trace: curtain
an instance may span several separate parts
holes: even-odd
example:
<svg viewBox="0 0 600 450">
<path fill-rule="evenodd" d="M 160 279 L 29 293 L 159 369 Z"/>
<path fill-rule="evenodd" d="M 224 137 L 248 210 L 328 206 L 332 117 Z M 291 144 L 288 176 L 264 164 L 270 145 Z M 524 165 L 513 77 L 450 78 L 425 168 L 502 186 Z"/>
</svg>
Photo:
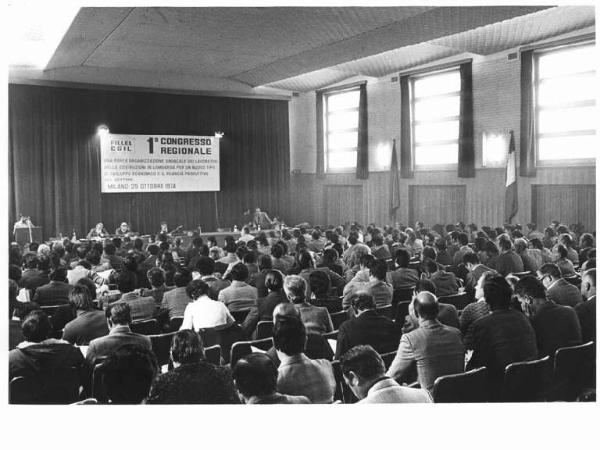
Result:
<svg viewBox="0 0 600 450">
<path fill-rule="evenodd" d="M 369 174 L 368 145 L 368 119 L 367 96 L 366 83 L 360 86 L 359 109 L 358 134 L 357 162 L 356 171 L 356 179 L 368 179 Z"/>
<path fill-rule="evenodd" d="M 411 134 L 410 102 L 409 85 L 409 76 L 408 75 L 400 77 L 401 103 L 401 123 L 400 146 L 400 173 L 402 178 L 413 178 L 414 176 L 412 157 Z"/>
<path fill-rule="evenodd" d="M 458 155 L 458 177 L 463 178 L 468 178 L 475 177 L 475 157 L 473 125 L 473 104 L 472 81 L 472 64 L 469 62 L 460 65 L 461 90 L 460 95 L 459 132 Z"/>
<path fill-rule="evenodd" d="M 158 232 L 160 220 L 166 220 L 171 228 L 181 224 L 187 229 L 201 225 L 203 230 L 214 230 L 216 226 L 215 207 L 217 201 L 221 226 L 239 226 L 243 210 L 257 206 L 274 216 L 285 219 L 289 214 L 289 126 L 287 101 L 228 98 L 141 92 L 62 88 L 10 84 L 9 91 L 9 219 L 13 223 L 18 212 L 31 216 L 34 224 L 42 226 L 45 238 L 59 234 L 69 235 L 74 229 L 79 237 L 101 220 L 110 232 L 122 221 L 131 222 L 133 229 L 143 234 Z M 221 189 L 216 196 L 211 192 L 148 193 L 102 194 L 100 190 L 100 149 L 96 129 L 101 124 L 106 124 L 112 133 L 195 135 L 213 135 L 216 129 L 225 132 L 220 144 Z"/>
<path fill-rule="evenodd" d="M 533 64 L 533 50 L 530 50 L 521 52 L 521 108 L 520 143 L 520 175 L 526 177 L 536 177 L 536 172 L 535 160 L 536 156 L 536 137 L 534 107 L 534 87 Z"/>
<path fill-rule="evenodd" d="M 324 116 L 323 103 L 324 100 L 322 92 L 316 92 L 316 140 L 317 138 L 316 147 L 316 174 L 317 178 L 324 178 L 325 174 L 324 165 L 325 165 L 324 144 L 323 121 L 325 120 Z"/>
</svg>

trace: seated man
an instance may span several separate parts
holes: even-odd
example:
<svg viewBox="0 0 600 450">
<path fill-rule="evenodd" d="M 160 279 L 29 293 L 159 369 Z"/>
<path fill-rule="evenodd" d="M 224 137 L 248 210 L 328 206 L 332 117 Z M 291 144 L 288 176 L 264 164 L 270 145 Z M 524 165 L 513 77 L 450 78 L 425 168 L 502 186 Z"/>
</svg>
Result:
<svg viewBox="0 0 600 450">
<path fill-rule="evenodd" d="M 401 326 L 385 316 L 378 314 L 375 308 L 375 303 L 372 296 L 365 291 L 356 293 L 352 299 L 352 307 L 355 317 L 345 321 L 340 325 L 338 335 L 336 349 L 336 359 L 339 359 L 346 351 L 355 346 L 360 345 L 370 345 L 381 354 L 397 350 L 401 334 Z"/>
<path fill-rule="evenodd" d="M 23 269 L 22 275 L 19 281 L 19 287 L 34 291 L 39 287 L 48 283 L 49 279 L 47 274 L 41 267 L 39 259 L 35 253 L 24 254 L 23 263 Z"/>
<path fill-rule="evenodd" d="M 388 370 L 387 375 L 400 381 L 406 381 L 412 367 L 416 366 L 418 382 L 422 388 L 432 391 L 435 380 L 440 376 L 464 372 L 464 349 L 460 331 L 456 328 L 443 325 L 438 321 L 439 306 L 435 294 L 425 291 L 417 294 L 414 300 L 414 312 L 419 321 L 419 327 L 415 330 L 403 335 L 401 339 L 396 356 Z"/>
<path fill-rule="evenodd" d="M 154 317 L 157 309 L 154 298 L 149 296 L 147 297 L 142 297 L 138 291 L 135 291 L 137 278 L 133 272 L 128 271 L 124 271 L 117 274 L 116 284 L 118 289 L 121 293 L 121 298 L 117 301 L 120 303 L 127 303 L 130 308 L 132 321 L 150 319 Z"/>
<path fill-rule="evenodd" d="M 535 332 L 539 358 L 547 356 L 553 358 L 558 348 L 579 345 L 582 340 L 580 324 L 576 313 L 572 307 L 559 305 L 546 297 L 546 291 L 541 281 L 533 276 L 525 276 L 516 283 L 515 291 L 524 312 L 529 318 Z"/>
<path fill-rule="evenodd" d="M 479 279 L 484 273 L 493 270 L 481 263 L 477 254 L 473 252 L 471 253 L 466 253 L 463 258 L 463 262 L 468 272 L 465 283 L 465 290 L 471 299 L 475 297 L 475 290 Z"/>
<path fill-rule="evenodd" d="M 268 292 L 266 296 L 258 298 L 255 306 L 250 311 L 246 317 L 242 325 L 245 335 L 251 336 L 255 329 L 259 321 L 271 321 L 273 316 L 273 311 L 277 305 L 283 302 L 289 302 L 283 288 L 284 281 L 281 272 L 274 270 L 267 270 L 265 276 L 264 282 Z"/>
<path fill-rule="evenodd" d="M 323 334 L 333 331 L 333 325 L 327 308 L 315 306 L 309 303 L 306 298 L 306 281 L 301 277 L 297 275 L 287 275 L 284 280 L 284 290 L 288 298 L 296 307 L 300 313 L 300 317 L 308 333 L 318 333 Z"/>
<path fill-rule="evenodd" d="M 159 366 L 155 355 L 150 349 L 136 345 L 128 344 L 122 346 L 108 356 L 103 365 L 103 374 L 102 381 L 107 397 L 112 404 L 141 404 L 147 397 L 151 386 L 156 376 L 159 372 Z"/>
<path fill-rule="evenodd" d="M 248 268 L 241 262 L 234 265 L 231 271 L 232 285 L 220 291 L 218 296 L 218 300 L 224 303 L 230 311 L 238 311 L 249 310 L 254 306 L 258 297 L 257 290 L 255 287 L 249 285 L 245 282 L 248 277 Z"/>
<path fill-rule="evenodd" d="M 344 286 L 342 305 L 343 310 L 347 310 L 351 308 L 352 299 L 358 291 L 364 291 L 366 285 L 370 280 L 370 270 L 376 260 L 372 255 L 365 253 L 359 258 L 359 269 L 352 279 Z"/>
<path fill-rule="evenodd" d="M 233 371 L 233 379 L 242 403 L 249 404 L 307 404 L 311 401 L 305 396 L 296 396 L 280 394 L 276 391 L 278 376 L 278 371 L 272 359 L 264 353 L 253 353 L 240 359 L 236 364 Z"/>
<path fill-rule="evenodd" d="M 574 307 L 582 301 L 581 293 L 579 289 L 564 279 L 561 274 L 559 267 L 553 263 L 547 263 L 542 266 L 538 272 L 538 276 L 541 280 L 546 290 L 548 298 L 561 305 Z"/>
<path fill-rule="evenodd" d="M 14 349 L 9 352 L 9 379 L 20 376 L 24 377 L 35 384 L 36 390 L 29 392 L 31 403 L 59 403 L 66 404 L 78 401 L 79 387 L 85 387 L 90 377 L 90 372 L 81 352 L 76 347 L 65 341 L 50 338 L 52 328 L 48 316 L 42 311 L 37 310 L 30 313 L 23 321 L 21 327 L 22 333 L 25 340 Z"/>
<path fill-rule="evenodd" d="M 491 400 L 499 400 L 501 396 L 505 367 L 511 363 L 536 359 L 538 354 L 535 333 L 527 318 L 522 313 L 510 308 L 512 290 L 505 278 L 500 275 L 487 276 L 483 286 L 484 298 L 490 307 L 491 313 L 476 320 L 473 326 L 473 352 L 466 369 L 470 370 L 486 366 L 489 391 Z"/>
<path fill-rule="evenodd" d="M 384 307 L 392 304 L 393 290 L 392 285 L 386 282 L 387 264 L 384 260 L 377 259 L 370 268 L 370 278 L 368 283 L 366 284 L 365 289 L 373 298 L 376 306 L 378 308 Z"/>
<path fill-rule="evenodd" d="M 230 282 L 221 278 L 221 274 L 215 275 L 215 261 L 211 258 L 207 256 L 199 256 L 196 262 L 196 269 L 199 275 L 200 280 L 204 281 L 209 287 L 209 297 L 216 301 L 220 292 L 231 285 Z M 196 279 L 196 274 L 192 276 Z"/>
<path fill-rule="evenodd" d="M 101 271 L 113 269 L 114 270 L 119 271 L 123 269 L 123 259 L 116 255 L 116 247 L 113 242 L 107 241 L 104 245 L 103 252 L 100 261 L 101 268 L 97 269 L 97 271 Z"/>
<path fill-rule="evenodd" d="M 69 304 L 69 294 L 73 287 L 68 284 L 67 275 L 67 268 L 64 266 L 59 266 L 52 271 L 49 276 L 50 280 L 50 283 L 37 288 L 34 295 L 33 300 L 41 306 L 48 306 L 65 304 Z"/>
<path fill-rule="evenodd" d="M 186 289 L 188 285 L 192 280 L 192 273 L 186 268 L 182 268 L 179 272 L 175 273 L 174 278 L 175 288 L 164 293 L 162 302 L 161 303 L 161 309 L 167 312 L 169 319 L 176 317 L 183 317 L 186 306 L 193 300 L 186 294 Z"/>
<path fill-rule="evenodd" d="M 180 329 L 194 329 L 197 333 L 200 329 L 209 328 L 225 329 L 234 324 L 235 320 L 231 315 L 229 311 L 224 304 L 208 297 L 209 287 L 204 281 L 198 280 L 193 280 L 186 286 L 186 294 L 191 301 L 186 306 L 183 316 L 183 320 Z"/>
<path fill-rule="evenodd" d="M 409 252 L 403 249 L 398 249 L 395 254 L 395 264 L 397 268 L 387 274 L 387 280 L 392 286 L 394 290 L 399 289 L 407 289 L 414 288 L 415 284 L 419 279 L 418 273 L 416 270 L 409 268 L 410 260 L 410 256 Z"/>
<path fill-rule="evenodd" d="M 358 403 L 431 403 L 432 399 L 427 391 L 423 389 L 418 389 L 401 386 L 394 380 L 385 374 L 385 365 L 380 355 L 370 345 L 360 345 L 349 350 L 341 357 L 342 373 L 345 381 L 359 401 Z"/>
<path fill-rule="evenodd" d="M 75 266 L 71 269 L 67 271 L 67 279 L 69 284 L 74 285 L 80 280 L 84 278 L 90 279 L 98 285 L 104 284 L 105 280 L 99 275 L 91 270 L 91 265 L 88 261 L 84 259 L 77 262 Z"/>
<path fill-rule="evenodd" d="M 452 273 L 440 269 L 438 265 L 434 260 L 428 258 L 423 261 L 422 266 L 430 281 L 435 285 L 437 296 L 439 297 L 458 294 L 459 285 L 456 276 Z"/>
<path fill-rule="evenodd" d="M 586 300 L 575 307 L 575 310 L 578 316 L 581 326 L 583 343 L 591 341 L 596 342 L 596 269 L 590 269 L 582 274 L 581 294 Z"/>
<path fill-rule="evenodd" d="M 108 334 L 109 330 L 104 312 L 95 308 L 89 289 L 85 286 L 81 285 L 75 285 L 69 296 L 69 301 L 75 310 L 76 318 L 67 323 L 64 328 L 62 338 L 71 343 L 77 345 L 88 345 L 91 340 Z"/>
<path fill-rule="evenodd" d="M 170 291 L 172 287 L 167 287 L 165 283 L 166 281 L 166 275 L 163 269 L 158 267 L 154 267 L 147 272 L 147 277 L 149 284 L 150 282 L 151 289 L 147 289 L 145 288 L 141 289 L 140 294 L 142 297 L 146 297 L 150 296 L 153 297 L 157 306 L 161 306 L 165 292 Z"/>
<path fill-rule="evenodd" d="M 304 396 L 314 403 L 332 403 L 335 391 L 335 379 L 331 362 L 325 359 L 311 360 L 304 353 L 306 342 L 306 330 L 301 320 L 295 317 L 280 317 L 274 325 L 273 336 L 274 345 L 278 358 L 281 362 L 278 370 L 277 391 L 285 395 Z"/>
<path fill-rule="evenodd" d="M 114 352 L 124 345 L 129 344 L 134 344 L 139 345 L 149 350 L 152 348 L 150 338 L 146 336 L 131 332 L 129 325 L 131 322 L 131 310 L 128 303 L 116 302 L 107 307 L 105 311 L 109 329 L 109 334 L 92 340 L 89 345 L 86 358 L 90 363 L 93 366 L 98 358 L 102 358 Z"/>
<path fill-rule="evenodd" d="M 206 361 L 203 343 L 199 335 L 191 330 L 181 330 L 174 336 L 171 347 L 171 352 L 174 369 L 159 376 L 152 387 L 147 403 L 152 404 L 235 404 L 239 402 L 233 383 L 230 371 L 224 367 L 218 367 Z"/>
</svg>

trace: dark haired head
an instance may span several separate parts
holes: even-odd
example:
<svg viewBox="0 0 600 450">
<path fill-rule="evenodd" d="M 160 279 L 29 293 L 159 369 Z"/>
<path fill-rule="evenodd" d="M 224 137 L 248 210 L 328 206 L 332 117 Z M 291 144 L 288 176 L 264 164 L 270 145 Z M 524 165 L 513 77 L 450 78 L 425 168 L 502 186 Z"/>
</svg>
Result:
<svg viewBox="0 0 600 450">
<path fill-rule="evenodd" d="M 187 296 L 193 300 L 195 300 L 204 295 L 208 295 L 210 289 L 207 283 L 201 280 L 191 280 L 186 286 L 186 292 Z"/>
<path fill-rule="evenodd" d="M 298 254 L 297 258 L 298 262 L 298 266 L 299 266 L 301 270 L 308 269 L 314 267 L 314 265 L 312 257 L 308 251 L 303 249 Z"/>
<path fill-rule="evenodd" d="M 275 349 L 280 351 L 289 356 L 298 354 L 304 352 L 306 341 L 306 332 L 305 327 L 301 320 L 296 317 L 285 316 L 283 317 L 278 317 L 273 328 L 273 339 Z"/>
<path fill-rule="evenodd" d="M 156 267 L 150 269 L 147 273 L 147 277 L 152 287 L 162 287 L 165 283 L 166 277 L 165 272 L 163 269 Z"/>
<path fill-rule="evenodd" d="M 340 359 L 343 377 L 350 378 L 350 372 L 353 372 L 361 378 L 365 380 L 374 380 L 381 377 L 385 374 L 385 365 L 380 355 L 369 345 L 359 345 L 352 348 L 342 355 Z"/>
<path fill-rule="evenodd" d="M 113 404 L 139 404 L 147 397 L 152 383 L 158 372 L 159 367 L 156 357 L 152 351 L 138 345 L 127 344 L 110 354 L 103 363 L 103 384 L 107 395 Z"/>
<path fill-rule="evenodd" d="M 258 259 L 258 264 L 259 270 L 265 270 L 272 269 L 272 260 L 270 256 L 269 255 L 261 254 L 259 258 Z"/>
<path fill-rule="evenodd" d="M 87 288 L 90 295 L 90 300 L 91 298 L 92 302 L 97 299 L 97 293 L 96 291 L 97 287 L 95 283 L 90 278 L 84 277 L 80 279 L 79 279 L 75 285 L 76 286 L 83 286 Z"/>
<path fill-rule="evenodd" d="M 174 363 L 185 364 L 196 363 L 205 358 L 204 348 L 202 340 L 199 334 L 192 330 L 187 329 L 178 331 L 173 337 L 171 347 L 171 356 Z"/>
<path fill-rule="evenodd" d="M 112 323 L 114 325 L 129 325 L 131 322 L 131 310 L 129 304 L 120 301 L 111 304 L 106 308 L 105 313 L 107 317 Z"/>
<path fill-rule="evenodd" d="M 57 266 L 49 275 L 49 279 L 52 281 L 67 282 L 67 268 L 64 266 Z"/>
<path fill-rule="evenodd" d="M 176 287 L 184 287 L 188 285 L 188 284 L 192 279 L 192 275 L 190 270 L 184 267 L 180 269 L 180 271 L 175 273 L 173 279 L 174 283 Z"/>
<path fill-rule="evenodd" d="M 196 267 L 199 272 L 202 276 L 207 276 L 213 274 L 215 270 L 215 262 L 212 258 L 205 256 L 200 256 L 196 263 Z"/>
<path fill-rule="evenodd" d="M 78 310 L 82 310 L 84 311 L 94 309 L 94 304 L 91 297 L 91 294 L 87 286 L 76 284 L 70 292 L 69 295 L 69 302 Z"/>
<path fill-rule="evenodd" d="M 251 353 L 251 354 L 238 360 L 234 367 L 232 375 L 236 387 L 241 394 L 247 398 L 255 396 L 264 396 L 273 394 L 276 389 L 278 374 L 277 368 L 274 363 L 271 357 L 263 353 Z"/>
<path fill-rule="evenodd" d="M 492 311 L 509 308 L 512 295 L 512 291 L 511 287 L 504 277 L 500 275 L 493 275 L 486 279 L 483 285 L 483 289 L 485 301 L 488 303 Z"/>
<path fill-rule="evenodd" d="M 479 258 L 476 253 L 472 252 L 468 252 L 464 254 L 463 258 L 463 262 L 466 266 L 466 264 L 471 264 L 475 265 L 479 263 Z"/>
<path fill-rule="evenodd" d="M 309 284 L 312 292 L 318 297 L 327 295 L 331 285 L 329 277 L 326 272 L 319 270 L 315 270 L 309 274 Z"/>
<path fill-rule="evenodd" d="M 118 273 L 116 281 L 117 287 L 122 293 L 126 293 L 131 292 L 137 288 L 137 278 L 136 274 L 130 271 L 123 271 Z"/>
<path fill-rule="evenodd" d="M 280 243 L 277 243 L 271 247 L 271 255 L 276 259 L 280 258 L 283 256 L 284 252 L 283 248 Z"/>
<path fill-rule="evenodd" d="M 543 284 L 540 280 L 535 277 L 531 275 L 527 275 L 522 278 L 516 283 L 515 288 L 515 293 L 519 296 L 524 297 L 528 297 L 538 299 L 546 299 L 546 290 Z"/>
<path fill-rule="evenodd" d="M 395 254 L 395 261 L 398 266 L 399 267 L 403 268 L 407 268 L 409 266 L 410 260 L 410 256 L 409 252 L 403 249 L 398 249 Z"/>
<path fill-rule="evenodd" d="M 547 264 L 543 264 L 540 268 L 539 271 L 542 276 L 550 276 L 555 279 L 561 278 L 561 273 L 559 268 L 557 264 L 551 263 L 545 263 Z"/>
<path fill-rule="evenodd" d="M 436 293 L 436 287 L 434 283 L 430 280 L 428 279 L 420 279 L 416 282 L 414 291 L 417 293 L 421 292 L 426 291 L 430 292 L 435 295 Z"/>
<path fill-rule="evenodd" d="M 384 260 L 376 259 L 370 269 L 370 275 L 374 277 L 379 280 L 384 280 L 386 279 L 387 269 L 387 264 Z"/>
<path fill-rule="evenodd" d="M 265 281 L 264 279 L 265 287 L 270 291 L 281 291 L 283 288 L 283 276 L 281 272 L 277 270 L 268 269 L 265 274 Z"/>
<path fill-rule="evenodd" d="M 52 327 L 49 318 L 46 313 L 40 310 L 34 310 L 26 316 L 21 325 L 22 334 L 26 341 L 39 343 L 49 338 L 52 331 Z"/>
<path fill-rule="evenodd" d="M 238 263 L 233 266 L 233 267 L 230 272 L 232 280 L 236 281 L 240 281 L 244 282 L 248 279 L 249 273 L 247 266 L 242 263 Z"/>
<path fill-rule="evenodd" d="M 356 314 L 360 311 L 371 310 L 376 308 L 376 305 L 372 295 L 364 291 L 360 291 L 356 293 L 351 297 L 351 304 Z"/>
</svg>

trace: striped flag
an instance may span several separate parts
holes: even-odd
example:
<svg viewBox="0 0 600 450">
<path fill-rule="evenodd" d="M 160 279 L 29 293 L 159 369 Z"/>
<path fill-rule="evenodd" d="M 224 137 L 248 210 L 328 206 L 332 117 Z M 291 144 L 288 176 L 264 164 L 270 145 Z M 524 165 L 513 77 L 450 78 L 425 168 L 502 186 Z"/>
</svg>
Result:
<svg viewBox="0 0 600 450">
<path fill-rule="evenodd" d="M 513 218 L 516 214 L 518 210 L 517 176 L 516 157 L 514 137 L 512 129 L 510 132 L 510 140 L 507 159 L 506 174 L 505 208 L 505 213 L 506 223 L 510 224 Z"/>
<path fill-rule="evenodd" d="M 396 212 L 400 205 L 400 183 L 398 167 L 398 162 L 396 152 L 396 142 L 394 138 L 393 143 L 391 160 L 390 173 L 390 181 L 389 204 L 389 212 L 390 220 L 395 220 L 396 216 Z"/>
</svg>

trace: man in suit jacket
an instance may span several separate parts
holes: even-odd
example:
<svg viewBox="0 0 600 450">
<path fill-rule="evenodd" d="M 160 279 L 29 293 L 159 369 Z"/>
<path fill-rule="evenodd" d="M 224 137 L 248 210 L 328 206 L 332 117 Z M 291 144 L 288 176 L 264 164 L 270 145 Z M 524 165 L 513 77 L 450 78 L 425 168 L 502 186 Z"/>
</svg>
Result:
<svg viewBox="0 0 600 450">
<path fill-rule="evenodd" d="M 539 358 L 549 356 L 553 358 L 558 348 L 579 345 L 582 339 L 579 320 L 573 308 L 556 304 L 555 302 L 546 298 L 546 292 L 542 282 L 533 276 L 525 276 L 515 284 L 515 292 L 525 313 L 529 317 L 536 335 Z"/>
<path fill-rule="evenodd" d="M 349 350 L 341 357 L 341 367 L 344 380 L 361 403 L 431 403 L 432 399 L 428 392 L 423 389 L 418 389 L 401 386 L 393 379 L 385 375 L 385 366 L 381 357 L 370 345 L 360 345 Z"/>
<path fill-rule="evenodd" d="M 230 282 L 221 278 L 220 275 L 215 277 L 215 261 L 211 258 L 207 256 L 198 256 L 195 267 L 198 272 L 201 280 L 205 282 L 209 287 L 209 292 L 208 296 L 213 300 L 217 300 L 220 291 L 230 286 Z M 195 280 L 197 276 L 193 273 L 192 275 Z"/>
<path fill-rule="evenodd" d="M 590 269 L 583 273 L 582 280 L 581 291 L 582 295 L 586 300 L 575 307 L 581 326 L 582 334 L 582 339 L 584 343 L 591 341 L 596 342 L 596 269 Z"/>
<path fill-rule="evenodd" d="M 582 298 L 580 290 L 575 286 L 563 279 L 559 268 L 555 263 L 547 263 L 542 266 L 538 272 L 538 275 L 545 287 L 549 298 L 558 304 L 573 307 L 582 302 Z"/>
<path fill-rule="evenodd" d="M 146 336 L 131 332 L 129 325 L 131 322 L 131 309 L 127 303 L 115 302 L 106 309 L 106 313 L 108 324 L 110 330 L 108 335 L 94 339 L 90 343 L 86 355 L 87 360 L 93 366 L 97 359 L 103 357 L 107 356 L 126 344 L 134 344 L 150 350 L 152 349 L 150 338 Z"/>
<path fill-rule="evenodd" d="M 104 312 L 95 308 L 89 291 L 87 287 L 82 285 L 75 285 L 70 294 L 69 300 L 76 310 L 76 318 L 72 320 L 65 325 L 62 338 L 67 341 L 75 345 L 88 345 L 90 341 L 96 338 L 107 335 L 109 332 L 108 326 Z"/>
<path fill-rule="evenodd" d="M 428 390 L 432 390 L 434 382 L 439 376 L 462 373 L 464 369 L 464 348 L 460 331 L 456 328 L 443 325 L 437 320 L 439 309 L 437 299 L 434 294 L 426 291 L 418 293 L 414 300 L 414 310 L 419 322 L 419 328 L 403 335 L 400 341 L 397 354 L 388 371 L 387 375 L 398 380 L 406 381 L 412 367 L 416 365 L 418 381 L 421 387 Z"/>
<path fill-rule="evenodd" d="M 501 252 L 501 253 L 496 262 L 495 268 L 501 275 L 505 276 L 511 273 L 523 272 L 524 268 L 523 261 L 521 257 L 513 251 L 512 244 L 509 235 L 503 234 L 498 238 L 498 242 Z"/>
<path fill-rule="evenodd" d="M 313 403 L 332 403 L 335 390 L 335 379 L 331 362 L 325 359 L 309 359 L 304 353 L 306 341 L 306 330 L 301 320 L 292 316 L 278 317 L 274 326 L 273 335 L 274 345 L 278 358 L 281 362 L 278 369 L 277 390 L 280 394 L 296 396 L 305 396 Z"/>
<path fill-rule="evenodd" d="M 336 359 L 338 359 L 348 350 L 357 345 L 370 345 L 381 354 L 391 352 L 397 349 L 402 331 L 401 326 L 388 318 L 377 313 L 374 301 L 372 296 L 366 292 L 359 292 L 352 299 L 352 306 L 355 317 L 342 323 L 339 328 L 336 349 Z"/>
<path fill-rule="evenodd" d="M 487 370 L 487 374 L 490 399 L 495 400 L 501 399 L 504 371 L 507 365 L 516 362 L 536 359 L 538 354 L 535 333 L 525 314 L 510 308 L 512 290 L 505 278 L 500 275 L 493 275 L 486 279 L 483 288 L 485 301 L 490 305 L 491 313 L 476 320 L 473 326 L 473 353 L 467 365 L 467 370 L 485 366 Z"/>
<path fill-rule="evenodd" d="M 422 263 L 424 270 L 429 276 L 430 281 L 435 285 L 437 294 L 438 297 L 458 294 L 459 285 L 456 276 L 452 273 L 440 269 L 438 265 L 434 260 L 427 258 Z"/>
<path fill-rule="evenodd" d="M 176 317 L 183 317 L 186 307 L 192 300 L 187 294 L 186 289 L 187 285 L 192 281 L 192 276 L 190 271 L 186 268 L 183 268 L 173 276 L 176 288 L 164 293 L 162 302 L 161 303 L 161 309 L 168 314 L 169 319 Z"/>
<path fill-rule="evenodd" d="M 67 275 L 67 268 L 64 266 L 59 266 L 50 273 L 50 283 L 37 288 L 33 300 L 41 306 L 49 306 L 69 303 L 69 294 L 73 287 L 68 284 Z"/>
<path fill-rule="evenodd" d="M 129 305 L 131 312 L 131 317 L 133 321 L 150 319 L 155 316 L 157 309 L 155 301 L 153 297 L 142 297 L 138 292 L 134 291 L 136 284 L 137 276 L 132 272 L 128 271 L 124 271 L 117 274 L 117 286 L 122 295 L 118 301 L 121 303 L 126 303 Z"/>
<path fill-rule="evenodd" d="M 19 287 L 28 289 L 34 291 L 40 286 L 47 284 L 49 281 L 47 274 L 39 268 L 40 261 L 35 253 L 33 253 L 24 255 L 24 268 L 20 280 L 18 281 Z"/>
</svg>

